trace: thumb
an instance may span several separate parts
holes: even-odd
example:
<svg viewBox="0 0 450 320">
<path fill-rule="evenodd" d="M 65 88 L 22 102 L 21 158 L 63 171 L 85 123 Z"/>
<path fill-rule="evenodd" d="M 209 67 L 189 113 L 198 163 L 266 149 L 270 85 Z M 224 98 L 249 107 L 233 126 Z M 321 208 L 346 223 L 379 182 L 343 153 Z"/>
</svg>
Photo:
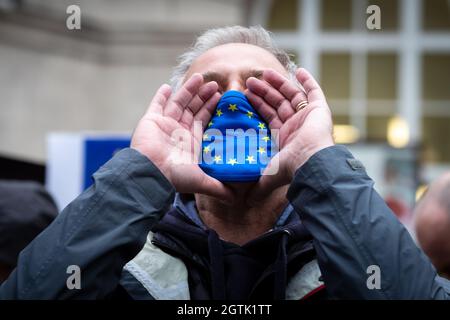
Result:
<svg viewBox="0 0 450 320">
<path fill-rule="evenodd" d="M 264 171 L 260 179 L 250 191 L 247 198 L 247 202 L 250 206 L 254 206 L 256 203 L 260 203 L 260 201 L 274 190 L 279 187 L 284 185 L 290 182 L 286 173 L 286 171 L 283 167 L 279 165 L 279 153 L 271 161 L 268 166 Z M 276 162 L 276 166 L 274 165 Z M 273 169 L 276 168 L 276 170 Z"/>
</svg>

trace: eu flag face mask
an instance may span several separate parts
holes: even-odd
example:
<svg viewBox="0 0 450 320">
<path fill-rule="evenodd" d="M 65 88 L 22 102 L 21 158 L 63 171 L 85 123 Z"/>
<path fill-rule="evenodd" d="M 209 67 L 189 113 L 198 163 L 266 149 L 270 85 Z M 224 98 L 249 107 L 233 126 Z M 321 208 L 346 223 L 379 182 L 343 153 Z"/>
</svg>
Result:
<svg viewBox="0 0 450 320">
<path fill-rule="evenodd" d="M 232 90 L 225 92 L 219 101 L 214 114 L 211 119 L 203 135 L 202 148 L 202 157 L 200 165 L 201 169 L 207 174 L 223 182 L 248 182 L 257 181 L 260 177 L 262 172 L 276 151 L 272 150 L 272 144 L 270 132 L 267 124 L 257 113 L 251 105 L 246 96 L 241 92 Z"/>
</svg>

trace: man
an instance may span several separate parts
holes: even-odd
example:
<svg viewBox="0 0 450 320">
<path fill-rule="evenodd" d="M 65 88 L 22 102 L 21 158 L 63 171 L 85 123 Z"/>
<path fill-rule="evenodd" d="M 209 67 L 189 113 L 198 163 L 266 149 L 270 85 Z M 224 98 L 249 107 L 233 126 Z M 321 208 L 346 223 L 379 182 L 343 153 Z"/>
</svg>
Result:
<svg viewBox="0 0 450 320">
<path fill-rule="evenodd" d="M 19 253 L 41 232 L 56 218 L 58 212 L 54 201 L 42 185 L 36 182 L 28 181 L 6 180 L 0 180 L 0 283 L 7 279 L 16 266 Z"/>
<path fill-rule="evenodd" d="M 69 205 L 49 228 L 21 253 L 18 267 L 0 290 L 1 298 L 86 299 L 130 297 L 137 299 L 232 299 L 265 298 L 285 299 L 322 298 L 394 299 L 399 298 L 445 299 L 449 297 L 449 284 L 441 278 L 376 192 L 362 165 L 343 146 L 333 146 L 331 113 L 322 91 L 312 76 L 304 69 L 297 69 L 285 53 L 275 47 L 268 33 L 260 27 L 246 28 L 236 26 L 212 30 L 199 37 L 193 48 L 183 55 L 172 80 L 172 89 L 167 85 L 161 86 L 134 132 L 130 149 L 120 152 L 94 175 L 95 184 Z M 196 159 L 202 138 L 196 123 L 206 128 L 218 118 L 216 107 L 229 92 L 244 94 L 241 107 L 251 105 L 268 126 L 277 132 L 279 151 L 272 159 L 263 175 L 255 182 L 223 182 L 206 173 L 197 163 L 179 159 Z M 80 268 L 80 290 L 68 290 L 66 269 L 72 264 Z M 255 114 L 247 110 L 249 119 Z M 375 266 L 379 274 L 371 273 Z M 175 137 L 182 137 L 182 145 Z"/>
<path fill-rule="evenodd" d="M 436 268 L 440 275 L 450 280 L 450 173 L 448 172 L 434 182 L 415 208 L 415 226 L 417 238 L 421 246 Z"/>
</svg>

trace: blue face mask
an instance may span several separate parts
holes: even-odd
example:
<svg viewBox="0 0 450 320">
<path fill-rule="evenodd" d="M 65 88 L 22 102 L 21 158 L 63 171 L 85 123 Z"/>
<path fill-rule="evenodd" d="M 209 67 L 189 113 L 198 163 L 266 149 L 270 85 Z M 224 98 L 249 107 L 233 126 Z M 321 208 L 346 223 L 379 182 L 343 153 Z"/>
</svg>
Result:
<svg viewBox="0 0 450 320">
<path fill-rule="evenodd" d="M 202 160 L 200 164 L 201 169 L 207 174 L 223 182 L 248 182 L 257 181 L 260 177 L 262 172 L 276 151 L 272 149 L 272 144 L 270 132 L 267 125 L 257 113 L 251 105 L 246 96 L 240 92 L 231 90 L 226 92 L 219 101 L 214 114 L 209 123 L 203 135 L 202 148 Z"/>
</svg>

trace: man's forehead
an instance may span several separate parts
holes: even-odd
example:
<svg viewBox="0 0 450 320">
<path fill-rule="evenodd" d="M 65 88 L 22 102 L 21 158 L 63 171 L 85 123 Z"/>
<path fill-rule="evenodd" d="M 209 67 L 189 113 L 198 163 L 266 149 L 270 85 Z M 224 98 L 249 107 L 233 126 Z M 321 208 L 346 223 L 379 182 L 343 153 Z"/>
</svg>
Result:
<svg viewBox="0 0 450 320">
<path fill-rule="evenodd" d="M 254 45 L 241 43 L 229 43 L 211 48 L 195 59 L 188 71 L 187 76 L 197 72 L 201 73 L 214 72 L 230 72 L 234 70 L 242 71 L 243 70 L 258 70 L 273 69 L 287 76 L 287 71 L 273 54 L 263 48 Z"/>
</svg>

